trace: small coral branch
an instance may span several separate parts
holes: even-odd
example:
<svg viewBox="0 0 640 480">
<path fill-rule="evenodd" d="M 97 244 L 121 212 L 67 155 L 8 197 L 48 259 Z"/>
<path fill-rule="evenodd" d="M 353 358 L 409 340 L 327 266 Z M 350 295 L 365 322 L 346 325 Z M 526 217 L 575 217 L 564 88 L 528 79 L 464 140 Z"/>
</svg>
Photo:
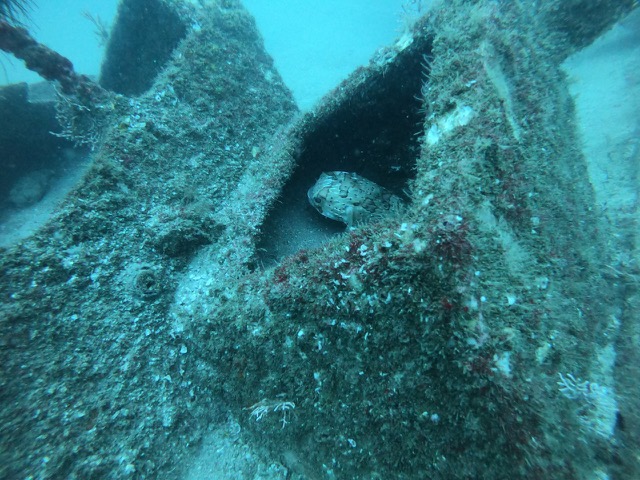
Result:
<svg viewBox="0 0 640 480">
<path fill-rule="evenodd" d="M 286 401 L 264 399 L 245 409 L 250 411 L 250 417 L 255 417 L 256 421 L 260 420 L 267 414 L 271 412 L 282 412 L 282 419 L 281 417 L 282 428 L 284 428 L 288 422 L 287 419 L 287 411 L 295 408 L 295 403 Z"/>
<path fill-rule="evenodd" d="M 97 15 L 93 15 L 87 11 L 82 12 L 83 17 L 94 25 L 94 33 L 98 39 L 99 45 L 104 46 L 108 43 L 110 35 L 108 25 Z"/>
<path fill-rule="evenodd" d="M 596 384 L 576 378 L 570 373 L 563 376 L 562 373 L 558 373 L 560 379 L 557 383 L 560 392 L 567 398 L 573 400 L 585 397 L 589 397 L 593 391 L 597 391 L 600 387 Z"/>
</svg>

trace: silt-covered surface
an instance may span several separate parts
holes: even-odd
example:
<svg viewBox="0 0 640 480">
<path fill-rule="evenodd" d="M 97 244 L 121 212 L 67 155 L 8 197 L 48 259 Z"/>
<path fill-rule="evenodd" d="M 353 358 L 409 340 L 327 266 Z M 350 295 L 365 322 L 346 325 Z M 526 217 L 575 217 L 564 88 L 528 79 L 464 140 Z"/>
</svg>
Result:
<svg viewBox="0 0 640 480">
<path fill-rule="evenodd" d="M 13 248 L 2 250 L 1 268 L 2 390 L 1 477 L 15 478 L 174 478 L 176 462 L 199 440 L 210 420 L 221 413 L 209 383 L 201 380 L 209 368 L 195 352 L 198 348 L 168 314 L 175 292 L 189 259 L 201 246 L 214 241 L 225 229 L 217 213 L 248 165 L 255 161 L 251 149 L 260 147 L 297 109 L 265 51 L 253 20 L 237 2 L 214 2 L 209 7 L 172 6 L 188 31 L 149 90 L 137 97 L 108 94 L 88 111 L 66 101 L 67 131 L 75 140 L 91 142 L 95 149 L 92 167 L 48 223 L 34 235 Z M 78 118 L 100 120 L 78 124 Z"/>
</svg>

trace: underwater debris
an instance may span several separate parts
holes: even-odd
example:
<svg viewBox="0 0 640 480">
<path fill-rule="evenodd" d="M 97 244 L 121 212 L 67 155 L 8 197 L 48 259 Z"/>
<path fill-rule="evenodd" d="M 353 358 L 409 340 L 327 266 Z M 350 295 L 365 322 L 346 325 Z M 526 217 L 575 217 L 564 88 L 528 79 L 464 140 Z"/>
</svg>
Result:
<svg viewBox="0 0 640 480">
<path fill-rule="evenodd" d="M 524 2 L 449 2 L 384 69 L 364 66 L 331 94 L 319 109 L 294 121 L 295 108 L 248 17 L 233 0 L 206 7 L 160 74 L 137 99 L 115 101 L 114 120 L 80 189 L 68 198 L 53 221 L 19 246 L 3 252 L 0 308 L 4 372 L 2 421 L 13 434 L 1 441 L 3 478 L 190 478 L 180 471 L 193 465 L 192 452 L 226 410 L 239 415 L 243 436 L 274 461 L 284 462 L 282 478 L 592 478 L 594 470 L 612 478 L 634 478 L 621 426 L 623 414 L 631 437 L 635 416 L 620 384 L 634 378 L 607 354 L 626 340 L 609 326 L 612 310 L 633 287 L 601 276 L 603 260 L 611 259 L 611 230 L 594 216 L 592 186 L 577 149 L 573 111 L 556 58 L 564 51 Z M 356 171 L 400 196 L 406 185 L 418 198 L 398 215 L 342 233 L 324 217 L 311 212 L 303 197 L 322 172 Z M 477 46 L 485 36 L 493 41 L 514 94 L 514 109 L 524 129 L 520 142 L 505 118 L 503 100 L 485 74 Z M 579 368 L 582 375 L 619 392 L 619 416 L 605 397 L 565 399 L 549 376 Z M 259 235 L 271 239 L 278 266 L 260 269 Z M 425 134 L 439 118 L 456 127 L 429 146 Z M 453 123 L 455 106 L 469 105 L 476 113 L 466 127 Z M 429 98 L 413 101 L 426 77 L 421 64 L 425 54 L 430 57 Z M 614 426 L 611 444 L 584 431 L 594 425 Z M 328 224 L 324 244 L 307 243 L 314 222 Z M 621 333 L 631 333 L 634 304 L 630 302 Z M 517 302 L 505 306 L 504 292 L 514 293 Z M 281 216 L 268 225 L 269 208 Z M 605 382 L 615 365 L 616 382 Z M 607 351 L 592 346 L 610 342 Z"/>
</svg>

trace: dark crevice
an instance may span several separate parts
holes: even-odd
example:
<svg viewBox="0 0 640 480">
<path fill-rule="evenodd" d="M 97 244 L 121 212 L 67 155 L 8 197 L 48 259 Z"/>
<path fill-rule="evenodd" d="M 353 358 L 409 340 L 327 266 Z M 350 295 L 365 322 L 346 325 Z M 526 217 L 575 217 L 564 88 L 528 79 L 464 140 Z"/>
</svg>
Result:
<svg viewBox="0 0 640 480">
<path fill-rule="evenodd" d="M 111 34 L 100 76 L 100 84 L 105 88 L 126 95 L 133 96 L 142 94 L 151 87 L 157 75 L 169 60 L 173 51 L 187 32 L 186 26 L 175 11 L 161 0 L 125 0 L 119 6 L 117 19 Z"/>
<path fill-rule="evenodd" d="M 305 131 L 297 168 L 283 189 L 281 197 L 263 224 L 259 250 L 263 264 L 270 264 L 301 249 L 318 246 L 333 235 L 345 230 L 345 224 L 324 218 L 308 203 L 307 192 L 323 171 L 352 171 L 404 197 L 408 181 L 413 178 L 416 161 L 420 149 L 418 132 L 422 130 L 420 91 L 426 75 L 422 56 L 430 49 L 417 47 L 404 52 L 383 71 L 379 70 L 359 86 L 343 101 L 333 106 L 321 121 L 308 122 L 314 128 Z"/>
</svg>

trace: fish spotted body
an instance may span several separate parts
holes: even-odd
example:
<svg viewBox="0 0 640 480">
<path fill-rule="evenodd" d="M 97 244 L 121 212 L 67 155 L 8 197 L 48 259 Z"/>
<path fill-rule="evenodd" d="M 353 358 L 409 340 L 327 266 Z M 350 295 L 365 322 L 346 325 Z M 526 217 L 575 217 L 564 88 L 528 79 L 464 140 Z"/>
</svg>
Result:
<svg viewBox="0 0 640 480">
<path fill-rule="evenodd" d="M 402 201 L 399 197 L 373 182 L 353 172 L 334 171 L 322 173 L 318 180 L 308 191 L 308 199 L 312 206 L 325 217 L 342 222 L 350 227 L 363 222 L 375 216 L 382 215 L 401 205 Z"/>
</svg>

